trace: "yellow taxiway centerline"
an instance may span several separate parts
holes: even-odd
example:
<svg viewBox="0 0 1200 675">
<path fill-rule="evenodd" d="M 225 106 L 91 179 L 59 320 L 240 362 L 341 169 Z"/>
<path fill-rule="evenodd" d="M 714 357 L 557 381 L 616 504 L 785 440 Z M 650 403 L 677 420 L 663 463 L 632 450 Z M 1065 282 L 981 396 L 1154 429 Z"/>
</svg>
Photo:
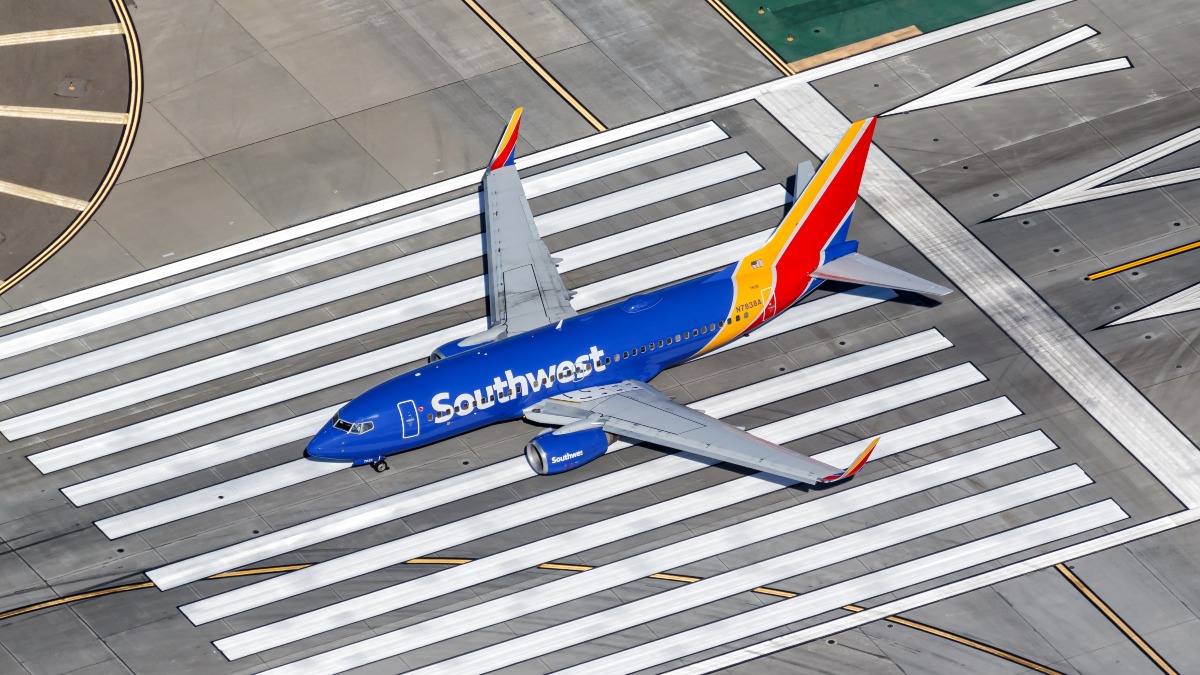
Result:
<svg viewBox="0 0 1200 675">
<path fill-rule="evenodd" d="M 607 127 L 586 108 L 560 83 L 514 38 L 482 7 L 474 0 L 462 0 L 466 5 L 531 68 L 544 81 L 579 114 L 598 131 L 606 131 Z"/>
<path fill-rule="evenodd" d="M 1198 248 L 1200 248 L 1200 241 L 1198 241 L 1158 253 L 1110 268 L 1086 276 L 1088 280 L 1095 280 L 1138 267 L 1145 264 L 1169 257 Z"/>
<path fill-rule="evenodd" d="M 1058 571 L 1115 626 L 1166 675 L 1179 675 L 1177 671 L 1171 666 L 1138 634 L 1118 615 L 1065 564 L 1060 563 L 1055 566 Z"/>
</svg>

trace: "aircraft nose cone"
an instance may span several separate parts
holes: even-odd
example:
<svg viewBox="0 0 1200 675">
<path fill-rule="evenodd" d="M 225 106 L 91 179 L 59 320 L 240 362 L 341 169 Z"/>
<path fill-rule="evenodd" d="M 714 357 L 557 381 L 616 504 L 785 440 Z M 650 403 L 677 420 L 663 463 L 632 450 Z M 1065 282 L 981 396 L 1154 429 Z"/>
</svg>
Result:
<svg viewBox="0 0 1200 675">
<path fill-rule="evenodd" d="M 340 460 L 344 449 L 344 439 L 340 437 L 345 435 L 330 425 L 326 425 L 309 441 L 304 451 L 304 456 L 309 459 L 322 460 Z"/>
</svg>

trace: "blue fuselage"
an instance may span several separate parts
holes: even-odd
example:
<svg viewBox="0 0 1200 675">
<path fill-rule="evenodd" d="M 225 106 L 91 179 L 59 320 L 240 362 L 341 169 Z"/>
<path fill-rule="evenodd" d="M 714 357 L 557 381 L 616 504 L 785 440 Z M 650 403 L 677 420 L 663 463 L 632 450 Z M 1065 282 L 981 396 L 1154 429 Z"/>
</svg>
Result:
<svg viewBox="0 0 1200 675">
<path fill-rule="evenodd" d="M 312 459 L 366 464 L 497 422 L 521 417 L 523 409 L 553 394 L 632 379 L 647 382 L 665 369 L 681 363 L 730 339 L 744 314 L 733 304 L 736 283 L 731 268 L 643 295 L 548 326 L 477 347 L 404 374 L 375 387 L 346 404 L 313 438 L 305 452 Z"/>
</svg>

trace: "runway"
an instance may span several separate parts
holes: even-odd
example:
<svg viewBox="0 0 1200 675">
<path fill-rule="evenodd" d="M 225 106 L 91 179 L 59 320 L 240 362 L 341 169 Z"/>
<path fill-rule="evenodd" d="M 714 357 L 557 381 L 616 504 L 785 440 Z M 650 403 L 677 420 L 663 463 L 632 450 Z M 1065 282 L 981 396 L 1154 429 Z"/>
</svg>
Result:
<svg viewBox="0 0 1200 675">
<path fill-rule="evenodd" d="M 939 165 L 935 152 L 915 149 L 930 127 L 951 145 L 942 109 L 994 105 L 1054 85 L 1137 75 L 1119 49 L 1080 63 L 979 93 L 1008 69 L 972 64 L 986 79 L 948 71 L 923 92 L 878 91 L 879 70 L 936 53 L 938 62 L 1004 30 L 1021 36 L 1021 45 L 989 60 L 1027 66 L 1112 32 L 1107 25 L 1084 35 L 1059 1 L 1045 0 L 530 153 L 517 160 L 536 220 L 581 311 L 723 266 L 762 242 L 781 217 L 796 162 L 817 159 L 845 119 L 884 112 L 852 232 L 867 254 L 957 289 L 940 302 L 884 290 L 830 285 L 748 337 L 656 378 L 655 385 L 682 402 L 833 464 L 847 463 L 876 435 L 883 439 L 863 473 L 845 485 L 813 490 L 688 455 L 618 441 L 603 458 L 562 476 L 537 477 L 519 454 L 535 427 L 510 422 L 392 458 L 388 473 L 303 460 L 302 445 L 344 400 L 423 361 L 434 347 L 485 327 L 477 172 L 467 173 L 0 313 L 0 444 L 11 513 L 0 532 L 27 572 L 29 602 L 143 574 L 160 590 L 137 611 L 100 598 L 73 610 L 132 673 L 151 672 L 176 642 L 190 672 L 707 672 L 736 667 L 759 673 L 791 668 L 797 644 L 816 660 L 797 672 L 901 668 L 900 641 L 853 653 L 819 642 L 892 614 L 940 607 L 1007 582 L 1029 583 L 1061 561 L 1078 563 L 1083 577 L 1106 579 L 1097 557 L 1192 523 L 1200 473 L 1191 429 L 1082 326 L 1077 309 L 1013 256 L 964 204 L 930 175 L 983 161 Z M 1062 672 L 1102 672 L 1082 654 L 1041 639 L 1040 609 L 1013 602 L 1039 637 L 1003 646 Z M 208 579 L 249 565 L 311 565 L 265 578 Z M 433 556 L 471 560 L 443 570 L 401 565 L 406 560 Z M 991 215 L 1000 215 L 1037 195 L 1004 194 Z M 661 572 L 704 577 L 684 586 L 646 578 Z M 536 568 L 549 562 L 590 566 L 569 576 Z M 967 660 L 926 661 L 927 672 L 953 672 Z M 1175 664 L 1188 663 L 1187 648 L 1161 636 Z M 752 592 L 766 585 L 798 594 L 786 600 Z M 1167 629 L 1196 620 L 1182 604 Z M 1143 606 L 1129 599 L 1132 625 L 1144 625 Z M 978 671 L 1012 669 L 998 659 Z"/>
</svg>

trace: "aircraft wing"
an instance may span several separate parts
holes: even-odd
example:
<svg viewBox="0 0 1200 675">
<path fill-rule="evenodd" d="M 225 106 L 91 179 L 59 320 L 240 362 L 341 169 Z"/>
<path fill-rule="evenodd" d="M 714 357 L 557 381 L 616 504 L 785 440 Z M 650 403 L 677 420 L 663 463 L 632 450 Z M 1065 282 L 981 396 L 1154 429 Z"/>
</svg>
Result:
<svg viewBox="0 0 1200 675">
<path fill-rule="evenodd" d="M 564 425 L 564 429 L 601 427 L 604 431 L 633 440 L 653 443 L 756 470 L 768 472 L 809 484 L 827 483 L 850 477 L 865 464 L 875 442 L 845 471 L 761 438 L 674 401 L 648 384 L 640 381 L 628 380 L 615 384 L 581 389 L 550 397 L 524 410 L 526 418 L 535 422 Z"/>
<path fill-rule="evenodd" d="M 515 148 L 522 109 L 516 109 L 483 180 L 484 208 L 487 248 L 487 289 L 489 305 L 489 334 L 501 325 L 509 336 L 551 324 L 577 314 L 570 303 L 570 296 L 556 268 L 555 262 L 539 235 L 514 162 Z"/>
</svg>

